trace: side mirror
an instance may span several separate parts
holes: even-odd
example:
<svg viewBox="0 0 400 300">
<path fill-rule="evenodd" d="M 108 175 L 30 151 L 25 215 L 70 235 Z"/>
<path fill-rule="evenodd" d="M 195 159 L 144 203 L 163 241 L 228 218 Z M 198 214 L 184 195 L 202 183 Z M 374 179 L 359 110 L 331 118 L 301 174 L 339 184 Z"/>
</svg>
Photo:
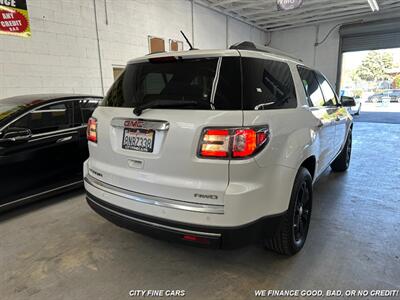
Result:
<svg viewBox="0 0 400 300">
<path fill-rule="evenodd" d="M 341 105 L 344 107 L 351 107 L 356 106 L 356 102 L 354 98 L 352 97 L 342 96 L 341 99 Z"/>
<path fill-rule="evenodd" d="M 26 141 L 30 139 L 32 135 L 31 131 L 30 129 L 20 128 L 12 128 L 11 130 L 5 133 L 2 139 L 8 141 L 13 141 L 11 142 L 20 141 Z"/>
</svg>

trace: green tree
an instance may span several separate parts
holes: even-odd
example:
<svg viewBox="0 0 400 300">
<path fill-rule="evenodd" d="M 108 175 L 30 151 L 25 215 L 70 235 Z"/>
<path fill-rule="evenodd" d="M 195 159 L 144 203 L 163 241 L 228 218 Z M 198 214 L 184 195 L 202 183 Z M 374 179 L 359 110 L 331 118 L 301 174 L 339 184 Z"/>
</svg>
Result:
<svg viewBox="0 0 400 300">
<path fill-rule="evenodd" d="M 398 74 L 394 79 L 393 81 L 395 89 L 396 88 L 400 88 L 400 74 Z"/>
<path fill-rule="evenodd" d="M 386 52 L 370 51 L 359 67 L 356 69 L 356 73 L 359 78 L 366 81 L 377 81 L 386 80 L 390 79 L 390 75 L 385 73 L 386 69 L 393 68 L 393 57 L 391 53 Z"/>
</svg>

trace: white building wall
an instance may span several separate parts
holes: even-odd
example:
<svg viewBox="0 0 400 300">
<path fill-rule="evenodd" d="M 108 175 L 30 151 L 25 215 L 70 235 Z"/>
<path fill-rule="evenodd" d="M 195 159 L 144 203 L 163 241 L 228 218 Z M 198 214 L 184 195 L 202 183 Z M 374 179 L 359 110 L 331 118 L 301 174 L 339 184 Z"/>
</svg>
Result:
<svg viewBox="0 0 400 300">
<path fill-rule="evenodd" d="M 31 29 L 34 37 L 28 39 L 11 36 L 0 35 L 0 97 L 29 93 L 52 92 L 97 92 L 99 85 L 99 75 L 96 53 L 96 41 L 94 37 L 95 32 L 91 1 L 80 1 L 79 5 L 70 1 L 57 1 L 36 0 L 28 2 L 31 21 Z M 84 83 L 88 82 L 89 87 Z"/>
<path fill-rule="evenodd" d="M 226 48 L 226 16 L 223 16 L 219 13 L 198 5 L 194 5 L 194 47 L 201 49 L 217 49 Z"/>
<path fill-rule="evenodd" d="M 28 5 L 31 23 L 32 37 L 27 39 L 18 37 L 0 35 L 0 98 L 29 93 L 68 92 L 98 94 L 102 94 L 93 0 L 28 0 Z M 193 28 L 192 27 L 191 1 L 185 0 L 107 0 L 108 16 L 108 25 L 106 21 L 105 0 L 96 0 L 104 90 L 106 91 L 113 82 L 112 66 L 123 66 L 130 59 L 148 53 L 148 35 L 164 38 L 168 49 L 168 39 L 184 40 L 178 31 L 183 30 L 191 41 L 193 29 L 195 46 L 202 49 L 225 48 L 227 44 L 244 40 L 250 40 L 260 43 L 265 43 L 266 34 L 260 30 L 238 21 L 227 17 L 219 13 L 195 4 L 194 9 Z"/>
<path fill-rule="evenodd" d="M 317 69 L 327 76 L 332 85 L 336 85 L 339 54 L 339 44 L 340 40 L 338 28 L 332 31 L 332 32 L 323 44 L 316 47 L 315 45 L 316 41 L 320 42 L 324 39 L 330 30 L 338 24 L 330 22 L 318 25 L 297 28 L 273 32 L 271 36 L 271 41 L 270 46 L 284 51 L 290 53 L 303 60 L 303 62 L 309 66 Z"/>
</svg>

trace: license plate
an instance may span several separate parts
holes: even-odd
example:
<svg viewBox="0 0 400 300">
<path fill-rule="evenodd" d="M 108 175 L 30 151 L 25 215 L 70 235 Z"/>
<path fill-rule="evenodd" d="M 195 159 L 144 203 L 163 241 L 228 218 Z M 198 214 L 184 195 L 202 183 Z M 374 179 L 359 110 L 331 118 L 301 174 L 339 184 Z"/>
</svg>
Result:
<svg viewBox="0 0 400 300">
<path fill-rule="evenodd" d="M 122 144 L 123 149 L 131 150 L 143 152 L 153 152 L 154 140 L 154 130 L 138 129 L 124 128 Z"/>
</svg>

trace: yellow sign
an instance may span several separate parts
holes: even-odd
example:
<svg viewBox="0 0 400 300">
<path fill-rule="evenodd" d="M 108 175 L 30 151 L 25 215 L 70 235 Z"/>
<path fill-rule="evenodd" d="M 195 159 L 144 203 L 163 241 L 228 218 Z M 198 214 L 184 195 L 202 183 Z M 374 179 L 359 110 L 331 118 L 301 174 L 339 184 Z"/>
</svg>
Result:
<svg viewBox="0 0 400 300">
<path fill-rule="evenodd" d="M 0 0 L 0 34 L 14 35 L 19 36 L 26 37 L 30 37 L 31 35 L 29 17 L 27 5 L 26 0 Z"/>
</svg>

